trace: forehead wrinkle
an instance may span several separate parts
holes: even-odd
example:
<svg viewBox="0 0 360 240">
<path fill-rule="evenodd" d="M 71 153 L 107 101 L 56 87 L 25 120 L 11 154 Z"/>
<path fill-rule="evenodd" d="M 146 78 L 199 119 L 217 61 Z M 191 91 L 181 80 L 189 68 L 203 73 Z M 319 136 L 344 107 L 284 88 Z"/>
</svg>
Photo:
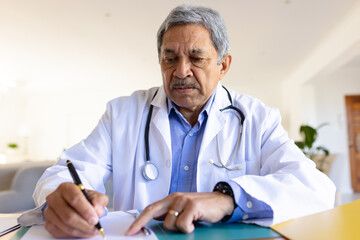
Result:
<svg viewBox="0 0 360 240">
<path fill-rule="evenodd" d="M 203 49 L 199 48 L 194 48 L 196 49 L 190 49 L 189 52 L 191 54 L 203 54 L 207 52 Z M 163 50 L 163 53 L 166 54 L 174 54 L 175 52 L 175 50 L 170 48 L 167 48 Z"/>
</svg>

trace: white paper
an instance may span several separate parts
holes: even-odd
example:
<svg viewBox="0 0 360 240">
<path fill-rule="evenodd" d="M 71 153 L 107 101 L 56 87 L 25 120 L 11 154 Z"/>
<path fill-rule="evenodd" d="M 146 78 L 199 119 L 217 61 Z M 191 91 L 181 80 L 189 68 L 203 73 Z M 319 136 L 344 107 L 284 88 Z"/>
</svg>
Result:
<svg viewBox="0 0 360 240">
<path fill-rule="evenodd" d="M 4 231 L 18 224 L 17 221 L 17 217 L 19 216 L 15 216 L 13 217 L 8 217 L 0 218 L 0 232 Z"/>
<path fill-rule="evenodd" d="M 151 234 L 147 236 L 141 232 L 136 235 L 132 236 L 125 236 L 124 234 L 129 227 L 135 219 L 132 215 L 126 212 L 120 211 L 110 212 L 105 217 L 101 218 L 100 222 L 104 230 L 106 236 L 106 240 L 110 240 L 115 239 L 119 240 L 124 239 L 137 239 L 156 240 L 157 238 L 154 232 L 150 228 Z M 32 226 L 27 232 L 21 240 L 31 240 L 35 239 L 40 240 L 45 240 L 54 239 L 45 229 L 43 225 L 39 225 L 35 226 Z M 93 240 L 103 240 L 100 234 L 90 239 Z"/>
</svg>

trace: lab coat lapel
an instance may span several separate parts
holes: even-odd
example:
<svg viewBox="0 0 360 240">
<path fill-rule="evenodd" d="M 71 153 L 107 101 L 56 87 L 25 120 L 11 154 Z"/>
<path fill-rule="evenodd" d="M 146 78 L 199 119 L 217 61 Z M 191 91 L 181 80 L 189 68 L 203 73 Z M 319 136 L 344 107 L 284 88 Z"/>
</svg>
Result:
<svg viewBox="0 0 360 240">
<path fill-rule="evenodd" d="M 226 121 L 223 115 L 220 110 L 221 109 L 229 105 L 230 105 L 226 91 L 223 88 L 220 82 L 219 82 L 216 88 L 216 95 L 214 100 L 213 105 L 209 114 L 203 139 L 200 150 L 199 157 L 200 158 L 202 152 L 219 132 L 224 126 Z M 152 121 L 154 125 L 162 135 L 170 153 L 171 153 L 171 139 L 170 128 L 167 109 L 166 99 L 166 95 L 163 86 L 161 86 L 158 91 L 157 95 L 155 97 L 152 101 L 152 105 L 154 106 L 153 112 L 153 116 Z"/>
<path fill-rule="evenodd" d="M 216 89 L 216 95 L 207 120 L 206 126 L 201 146 L 198 159 L 202 159 L 204 151 L 210 143 L 216 136 L 226 124 L 226 120 L 224 116 L 221 112 L 220 109 L 221 109 L 229 105 L 230 105 L 230 103 L 228 99 L 226 91 L 223 89 L 221 84 L 219 83 Z"/>
<path fill-rule="evenodd" d="M 169 152 L 167 153 L 171 154 L 171 141 L 170 128 L 168 116 L 166 100 L 166 96 L 163 87 L 160 87 L 156 96 L 155 97 L 152 101 L 152 105 L 154 106 L 153 111 L 153 117 L 151 122 L 152 122 L 155 127 L 161 134 L 165 143 L 166 143 Z"/>
<path fill-rule="evenodd" d="M 133 208 L 141 209 L 145 208 L 148 204 L 153 203 L 160 200 L 168 195 L 170 187 L 171 175 L 171 140 L 170 129 L 167 111 L 166 97 L 162 87 L 160 87 L 155 97 L 150 101 L 153 106 L 153 109 L 151 117 L 149 133 L 149 146 L 150 162 L 156 166 L 159 174 L 157 179 L 153 181 L 149 181 L 139 174 L 135 177 L 135 199 Z M 138 169 L 142 169 L 144 165 L 145 147 L 141 145 L 141 149 L 137 155 L 137 159 Z M 152 94 L 148 95 L 152 98 Z M 142 173 L 141 170 L 137 173 Z"/>
</svg>

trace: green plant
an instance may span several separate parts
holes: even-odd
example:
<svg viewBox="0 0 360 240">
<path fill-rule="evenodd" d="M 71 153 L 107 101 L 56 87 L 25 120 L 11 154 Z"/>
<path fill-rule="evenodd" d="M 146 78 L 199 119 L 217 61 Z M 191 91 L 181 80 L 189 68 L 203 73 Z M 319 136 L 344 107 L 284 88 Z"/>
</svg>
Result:
<svg viewBox="0 0 360 240">
<path fill-rule="evenodd" d="M 10 148 L 14 149 L 18 148 L 18 144 L 14 143 L 8 143 L 8 145 L 6 145 Z"/>
<path fill-rule="evenodd" d="M 322 124 L 316 128 L 314 128 L 308 125 L 301 125 L 299 130 L 302 138 L 302 141 L 296 141 L 295 143 L 303 152 L 306 156 L 312 160 L 314 160 L 314 156 L 318 154 L 324 154 L 324 156 L 320 161 L 318 164 L 318 168 L 322 171 L 322 167 L 326 157 L 329 155 L 329 150 L 326 148 L 322 146 L 315 146 L 314 144 L 317 138 L 318 134 L 318 130 L 322 127 L 328 124 L 329 123 L 324 123 Z"/>
</svg>

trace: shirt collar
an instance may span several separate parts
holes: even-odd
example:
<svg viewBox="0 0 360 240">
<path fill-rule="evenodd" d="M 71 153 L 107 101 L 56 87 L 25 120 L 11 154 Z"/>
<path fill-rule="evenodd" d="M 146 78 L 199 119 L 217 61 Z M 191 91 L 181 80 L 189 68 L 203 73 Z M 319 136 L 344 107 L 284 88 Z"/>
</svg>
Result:
<svg viewBox="0 0 360 240">
<path fill-rule="evenodd" d="M 213 93 L 210 97 L 209 99 L 203 108 L 198 117 L 198 121 L 200 121 L 200 124 L 204 119 L 205 115 L 207 115 L 208 116 L 212 107 L 215 97 L 217 89 L 216 87 Z M 168 114 L 169 116 L 172 110 L 178 114 L 179 116 L 179 113 L 182 117 L 182 115 L 178 110 L 175 104 L 168 98 L 167 99 L 167 106 Z"/>
</svg>

